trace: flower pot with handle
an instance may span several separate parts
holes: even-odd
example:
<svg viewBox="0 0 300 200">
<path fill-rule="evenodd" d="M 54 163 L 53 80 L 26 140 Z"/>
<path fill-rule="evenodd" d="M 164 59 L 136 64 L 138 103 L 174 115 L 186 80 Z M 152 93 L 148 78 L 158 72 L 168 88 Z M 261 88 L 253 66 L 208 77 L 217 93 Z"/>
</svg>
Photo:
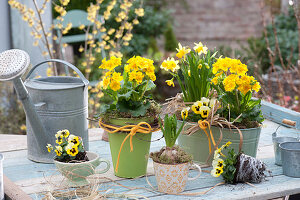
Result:
<svg viewBox="0 0 300 200">
<path fill-rule="evenodd" d="M 80 186 L 88 185 L 89 183 L 86 177 L 95 174 L 100 174 L 104 173 L 108 171 L 110 167 L 110 163 L 109 161 L 99 157 L 96 153 L 88 152 L 86 152 L 89 159 L 90 160 L 85 162 L 69 163 L 62 162 L 55 160 L 54 161 L 54 162 L 61 174 L 67 178 L 70 185 L 75 187 Z M 96 169 L 102 162 L 106 163 L 106 167 L 104 169 L 100 170 Z"/>
<path fill-rule="evenodd" d="M 169 194 L 177 194 L 184 191 L 187 181 L 194 180 L 196 180 L 201 174 L 201 168 L 197 164 L 193 164 L 192 166 L 196 167 L 199 171 L 199 173 L 195 176 L 197 177 L 189 178 L 188 177 L 189 168 L 191 165 L 190 163 L 172 164 L 162 164 L 157 162 L 153 162 L 156 180 L 157 181 L 158 189 L 161 192 Z"/>
</svg>

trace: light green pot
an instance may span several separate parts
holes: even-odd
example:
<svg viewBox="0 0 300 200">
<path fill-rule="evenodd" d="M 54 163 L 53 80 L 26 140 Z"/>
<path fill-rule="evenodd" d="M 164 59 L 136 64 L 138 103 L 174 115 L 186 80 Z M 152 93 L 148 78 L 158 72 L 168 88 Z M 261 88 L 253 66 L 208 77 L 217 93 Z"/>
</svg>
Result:
<svg viewBox="0 0 300 200">
<path fill-rule="evenodd" d="M 89 184 L 87 177 L 88 176 L 95 174 L 100 174 L 104 173 L 108 171 L 110 167 L 110 163 L 109 161 L 99 157 L 96 153 L 88 152 L 87 151 L 87 156 L 90 160 L 86 162 L 76 163 L 67 163 L 61 162 L 54 160 L 55 165 L 62 175 L 66 177 L 69 184 L 72 187 L 84 186 Z M 107 166 L 106 167 L 105 169 L 100 170 L 96 170 L 96 168 L 103 162 L 105 162 Z"/>
<path fill-rule="evenodd" d="M 207 164 L 211 165 L 213 157 L 213 153 L 207 163 L 206 162 L 209 155 L 209 144 L 207 136 L 203 130 L 200 130 L 191 135 L 186 135 L 180 134 L 178 138 L 178 145 L 184 149 L 188 153 L 192 154 L 194 162 L 201 164 Z M 242 133 L 243 137 L 243 141 L 242 152 L 249 156 L 256 157 L 258 145 L 261 129 L 261 127 L 257 127 L 259 128 L 240 129 Z M 222 129 L 223 137 L 219 147 L 225 144 L 229 141 L 233 143 L 229 147 L 234 149 L 236 153 L 238 153 L 240 140 L 240 136 L 237 130 L 225 128 L 223 129 L 213 126 L 212 125 L 211 130 L 213 135 L 216 143 L 220 137 L 220 132 Z M 186 129 L 192 125 L 189 122 L 184 129 Z M 228 153 L 224 150 L 225 155 Z M 209 133 L 208 127 L 207 132 Z"/>
<path fill-rule="evenodd" d="M 130 136 L 126 141 L 121 151 L 119 162 L 118 171 L 115 170 L 120 149 L 121 145 L 128 133 L 117 132 L 119 133 L 109 133 L 109 140 L 112 159 L 114 168 L 114 172 L 116 176 L 124 178 L 133 178 L 145 175 L 147 170 L 148 156 L 149 155 L 150 143 L 152 133 L 147 134 L 139 133 L 132 137 L 133 150 L 134 151 L 130 152 Z M 136 119 L 128 118 L 110 119 L 109 123 L 112 124 L 122 126 L 132 124 L 137 124 L 140 122 L 146 122 L 150 124 L 154 121 L 154 117 L 147 117 L 143 118 Z"/>
</svg>

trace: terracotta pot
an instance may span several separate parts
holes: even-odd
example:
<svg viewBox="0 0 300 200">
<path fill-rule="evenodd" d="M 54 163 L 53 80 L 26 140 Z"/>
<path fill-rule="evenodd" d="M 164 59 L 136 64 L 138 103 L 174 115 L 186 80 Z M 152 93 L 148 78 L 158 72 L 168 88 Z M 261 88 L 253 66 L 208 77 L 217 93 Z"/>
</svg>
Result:
<svg viewBox="0 0 300 200">
<path fill-rule="evenodd" d="M 156 180 L 157 181 L 158 189 L 161 192 L 169 194 L 176 194 L 184 191 L 187 181 L 194 180 L 198 178 L 201 174 L 201 167 L 196 164 L 191 165 L 190 163 L 174 164 L 175 165 L 167 164 L 163 164 L 155 162 L 153 162 Z M 188 173 L 190 166 L 195 166 L 199 171 L 199 172 L 196 177 L 192 178 L 188 178 Z"/>
</svg>

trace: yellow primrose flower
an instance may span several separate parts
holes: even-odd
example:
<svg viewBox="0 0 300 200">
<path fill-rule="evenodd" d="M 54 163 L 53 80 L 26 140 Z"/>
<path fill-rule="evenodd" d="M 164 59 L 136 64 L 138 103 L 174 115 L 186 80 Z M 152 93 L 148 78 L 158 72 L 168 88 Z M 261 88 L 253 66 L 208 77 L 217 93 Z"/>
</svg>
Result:
<svg viewBox="0 0 300 200">
<path fill-rule="evenodd" d="M 46 149 L 47 147 L 48 152 L 52 152 L 50 151 L 53 150 L 53 146 L 51 144 L 47 144 Z"/>
<path fill-rule="evenodd" d="M 119 82 L 123 80 L 123 76 L 121 76 L 121 73 L 116 72 L 115 71 L 112 75 L 111 79 Z"/>
<path fill-rule="evenodd" d="M 200 113 L 202 118 L 207 118 L 211 109 L 207 106 L 201 106 L 200 109 Z"/>
<path fill-rule="evenodd" d="M 171 80 L 167 80 L 164 82 L 166 82 L 168 86 L 172 86 L 175 87 L 175 85 L 173 81 L 173 77 Z"/>
<path fill-rule="evenodd" d="M 211 81 L 211 83 L 213 83 L 215 85 L 219 84 L 218 83 L 218 77 L 214 77 Z"/>
<path fill-rule="evenodd" d="M 203 54 L 202 53 L 206 55 L 207 53 L 208 48 L 206 46 L 202 46 L 204 45 L 200 42 L 197 44 L 198 43 L 193 43 L 195 44 L 194 49 L 198 54 L 199 55 Z"/>
<path fill-rule="evenodd" d="M 189 53 L 189 52 L 192 50 L 187 47 L 182 47 L 182 46 L 179 42 L 178 45 L 179 48 L 176 48 L 176 49 L 178 53 L 175 55 L 180 59 L 183 57 L 185 60 L 185 55 Z"/>
<path fill-rule="evenodd" d="M 184 108 L 181 112 L 181 116 L 183 120 L 187 118 L 188 117 L 188 113 L 190 109 L 190 107 L 188 107 Z"/>
<path fill-rule="evenodd" d="M 211 175 L 215 177 L 219 177 L 223 172 L 223 168 L 217 167 L 215 168 L 211 171 Z"/>
<path fill-rule="evenodd" d="M 120 82 L 113 80 L 109 83 L 111 84 L 109 85 L 112 90 L 114 91 L 118 91 L 121 87 L 121 86 Z"/>
<path fill-rule="evenodd" d="M 209 104 L 210 100 L 208 98 L 202 97 L 200 102 L 202 103 L 202 106 L 209 106 Z"/>
<path fill-rule="evenodd" d="M 167 71 L 171 70 L 173 72 L 177 71 L 180 67 L 178 65 L 179 61 L 177 61 L 173 58 L 167 58 L 167 60 L 164 60 L 162 64 L 161 63 L 161 68 Z"/>
<path fill-rule="evenodd" d="M 196 114 L 200 114 L 200 107 L 202 106 L 202 102 L 200 101 L 195 102 L 192 106 L 192 111 Z"/>
<path fill-rule="evenodd" d="M 259 82 L 256 82 L 252 87 L 252 89 L 256 91 L 257 93 L 259 91 L 261 87 Z"/>
</svg>

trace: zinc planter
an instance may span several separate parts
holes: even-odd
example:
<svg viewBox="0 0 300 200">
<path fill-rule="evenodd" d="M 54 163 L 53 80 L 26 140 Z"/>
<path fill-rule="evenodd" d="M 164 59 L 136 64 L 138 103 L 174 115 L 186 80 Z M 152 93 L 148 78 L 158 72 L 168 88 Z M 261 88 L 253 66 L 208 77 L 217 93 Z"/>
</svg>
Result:
<svg viewBox="0 0 300 200">
<path fill-rule="evenodd" d="M 114 168 L 114 172 L 116 176 L 124 178 L 133 178 L 143 176 L 146 174 L 148 161 L 148 157 L 150 148 L 150 144 L 152 133 L 146 134 L 140 133 L 136 133 L 136 135 L 132 137 L 133 151 L 130 151 L 130 138 L 127 139 L 123 146 L 120 154 L 119 161 L 118 169 L 116 172 L 116 167 L 119 153 L 121 145 L 128 133 L 122 132 L 115 133 L 108 133 L 111 153 Z M 131 118 L 127 118 L 109 119 L 109 124 L 120 126 L 123 126 L 133 124 L 137 124 L 140 122 L 146 122 L 150 124 L 154 121 L 154 117 L 146 117 L 144 118 L 133 119 Z"/>
<path fill-rule="evenodd" d="M 86 152 L 89 159 L 89 161 L 78 163 L 67 163 L 54 160 L 54 162 L 57 168 L 63 176 L 64 176 L 68 179 L 68 183 L 72 186 L 76 187 L 81 186 L 88 185 L 89 183 L 86 177 L 95 174 L 100 174 L 104 173 L 108 171 L 110 167 L 110 162 L 107 160 L 101 158 L 95 153 L 90 152 Z M 103 162 L 107 163 L 106 164 L 106 168 L 101 170 L 96 170 L 96 168 Z"/>
<path fill-rule="evenodd" d="M 169 164 L 163 164 L 155 162 L 153 162 L 156 180 L 157 181 L 158 189 L 161 192 L 169 194 L 177 194 L 184 191 L 187 181 L 197 179 L 201 174 L 201 169 L 198 165 L 194 164 L 192 165 L 195 166 L 199 171 L 199 172 L 196 177 L 192 178 L 188 178 L 188 173 L 190 165 L 190 163 L 174 164 L 175 165 Z"/>
<path fill-rule="evenodd" d="M 207 164 L 211 165 L 213 157 L 213 153 L 207 163 L 206 162 L 209 155 L 209 144 L 207 136 L 203 130 L 200 130 L 191 135 L 186 135 L 180 134 L 178 138 L 178 145 L 184 149 L 188 153 L 192 154 L 194 162 L 201 164 Z M 243 138 L 242 152 L 247 155 L 254 157 L 256 157 L 258 145 L 261 129 L 261 127 L 257 127 L 259 128 L 241 129 L 239 130 L 242 132 Z M 229 141 L 233 143 L 229 146 L 234 149 L 237 154 L 239 148 L 240 140 L 240 136 L 237 130 L 233 129 L 224 128 L 222 129 L 218 127 L 212 126 L 211 125 L 211 129 L 215 142 L 218 142 L 220 135 L 220 130 L 222 130 L 223 136 L 222 140 L 219 145 L 219 147 Z M 195 124 L 187 123 L 184 130 Z M 207 132 L 209 133 L 209 129 L 207 128 Z M 212 145 L 212 140 L 211 143 Z"/>
</svg>

